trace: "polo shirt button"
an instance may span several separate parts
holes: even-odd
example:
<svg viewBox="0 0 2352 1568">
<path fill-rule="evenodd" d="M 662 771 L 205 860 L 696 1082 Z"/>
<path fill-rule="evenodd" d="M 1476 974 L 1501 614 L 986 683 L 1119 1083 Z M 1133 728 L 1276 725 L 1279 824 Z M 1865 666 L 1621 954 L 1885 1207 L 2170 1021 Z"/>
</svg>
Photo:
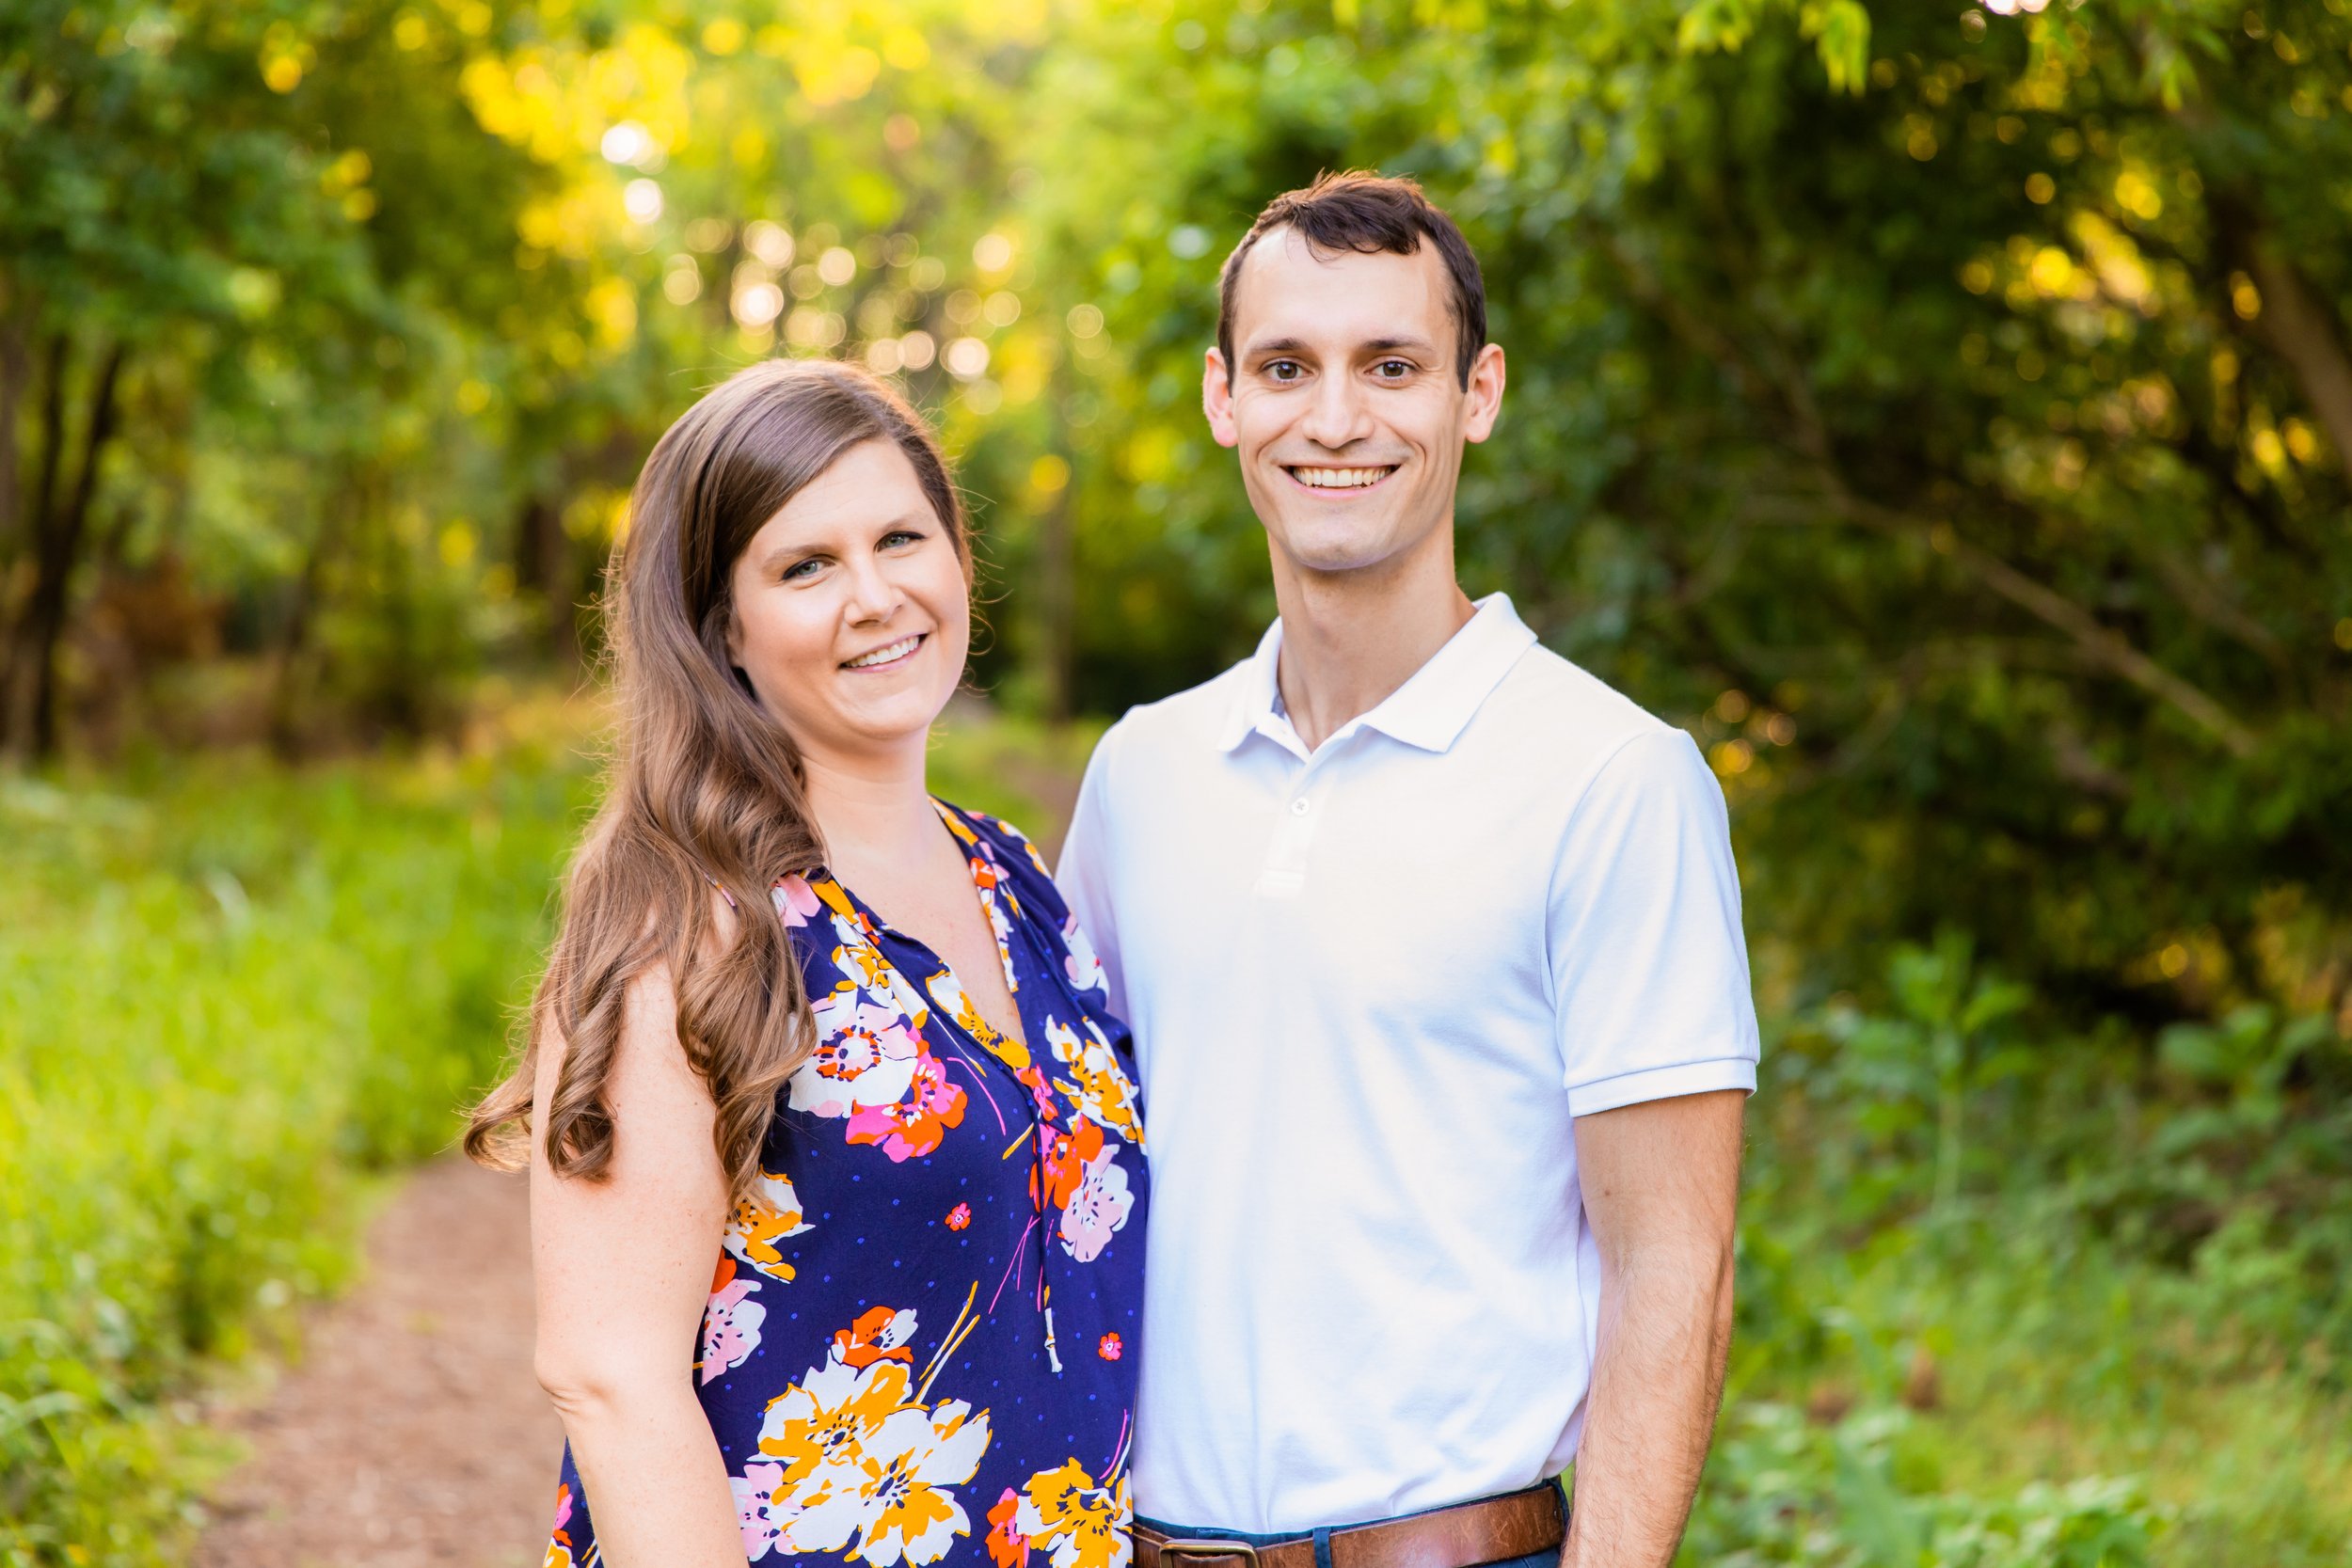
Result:
<svg viewBox="0 0 2352 1568">
<path fill-rule="evenodd" d="M 1295 799 L 1290 805 L 1293 816 L 1303 816 L 1309 814 L 1311 807 L 1309 800 L 1303 796 Z"/>
</svg>

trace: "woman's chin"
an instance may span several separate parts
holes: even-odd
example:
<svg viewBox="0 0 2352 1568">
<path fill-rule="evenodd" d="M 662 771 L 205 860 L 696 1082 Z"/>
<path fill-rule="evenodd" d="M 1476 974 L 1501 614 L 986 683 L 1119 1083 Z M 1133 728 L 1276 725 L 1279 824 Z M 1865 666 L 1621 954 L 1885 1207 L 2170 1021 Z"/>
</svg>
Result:
<svg viewBox="0 0 2352 1568">
<path fill-rule="evenodd" d="M 840 706 L 802 736 L 804 749 L 853 752 L 882 752 L 924 744 L 931 726 L 945 708 L 952 691 L 940 693 L 911 687 L 900 691 L 875 693 L 864 700 Z"/>
</svg>

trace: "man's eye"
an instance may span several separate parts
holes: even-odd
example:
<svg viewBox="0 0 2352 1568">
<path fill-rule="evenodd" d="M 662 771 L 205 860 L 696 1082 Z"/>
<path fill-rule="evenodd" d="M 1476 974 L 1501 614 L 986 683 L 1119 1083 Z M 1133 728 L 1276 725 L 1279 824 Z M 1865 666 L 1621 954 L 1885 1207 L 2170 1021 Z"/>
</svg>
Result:
<svg viewBox="0 0 2352 1568">
<path fill-rule="evenodd" d="M 1385 379 L 1401 379 L 1412 373 L 1414 367 L 1410 362 L 1398 359 L 1388 359 L 1375 366 L 1375 372 Z"/>
<path fill-rule="evenodd" d="M 1297 362 L 1285 359 L 1269 362 L 1265 368 L 1265 373 L 1276 382 L 1287 382 L 1295 380 L 1303 375 L 1305 370 Z"/>
</svg>

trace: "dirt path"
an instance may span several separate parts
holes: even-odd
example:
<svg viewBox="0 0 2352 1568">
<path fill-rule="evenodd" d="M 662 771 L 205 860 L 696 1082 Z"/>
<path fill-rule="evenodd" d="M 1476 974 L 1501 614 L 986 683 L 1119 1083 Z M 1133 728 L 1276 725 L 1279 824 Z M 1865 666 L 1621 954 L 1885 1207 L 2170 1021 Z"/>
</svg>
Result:
<svg viewBox="0 0 2352 1568">
<path fill-rule="evenodd" d="M 374 1224 L 364 1276 L 309 1325 L 301 1365 L 290 1370 L 266 1402 L 230 1423 L 254 1442 L 254 1454 L 215 1495 L 195 1568 L 522 1568 L 541 1562 L 562 1444 L 560 1428 L 531 1371 L 532 1309 L 524 1182 L 450 1159 L 421 1170 Z"/>
</svg>

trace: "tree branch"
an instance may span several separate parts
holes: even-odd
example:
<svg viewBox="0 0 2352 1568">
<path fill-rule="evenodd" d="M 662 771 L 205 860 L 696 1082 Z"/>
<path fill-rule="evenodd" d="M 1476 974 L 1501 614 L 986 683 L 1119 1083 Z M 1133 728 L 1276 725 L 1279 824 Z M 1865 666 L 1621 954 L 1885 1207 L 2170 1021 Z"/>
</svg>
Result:
<svg viewBox="0 0 2352 1568">
<path fill-rule="evenodd" d="M 2347 356 L 2334 310 L 2313 293 L 2291 260 L 2280 254 L 2266 234 L 2257 232 L 2247 237 L 2246 263 L 2263 302 L 2256 324 L 2273 351 L 2293 370 L 2312 409 L 2328 432 L 2341 462 L 2352 471 L 2352 356 Z"/>
<path fill-rule="evenodd" d="M 2078 604 L 1944 526 L 1840 492 L 1826 499 L 1834 508 L 1854 521 L 1891 533 L 1908 533 L 1923 538 L 2007 600 L 2067 635 L 2088 659 L 2174 707 L 2240 758 L 2252 754 L 2259 747 L 2258 736 L 2211 695 L 2160 665 Z"/>
</svg>

